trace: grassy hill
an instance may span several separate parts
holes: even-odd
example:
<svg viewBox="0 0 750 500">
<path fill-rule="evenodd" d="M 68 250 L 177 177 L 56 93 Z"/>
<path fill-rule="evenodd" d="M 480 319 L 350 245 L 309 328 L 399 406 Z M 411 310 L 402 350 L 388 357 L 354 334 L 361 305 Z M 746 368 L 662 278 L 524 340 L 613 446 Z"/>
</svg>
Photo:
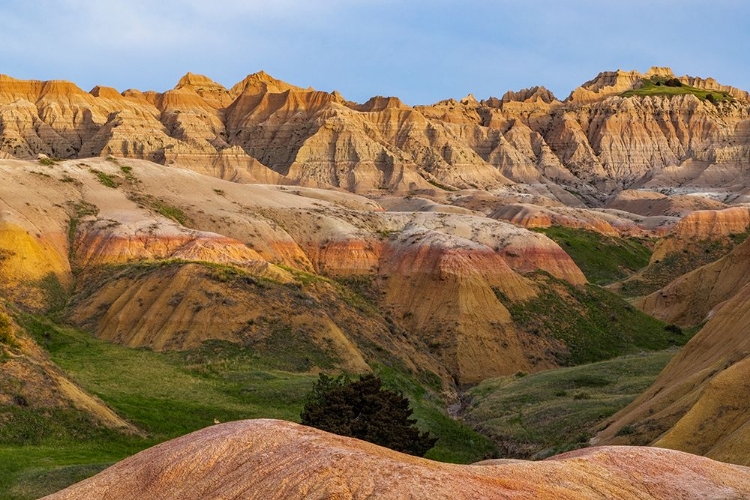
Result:
<svg viewBox="0 0 750 500">
<path fill-rule="evenodd" d="M 725 92 L 702 89 L 683 84 L 675 79 L 669 79 L 655 76 L 650 79 L 643 79 L 640 87 L 625 92 L 621 94 L 623 97 L 642 96 L 668 96 L 692 94 L 702 100 L 708 100 L 716 103 L 724 101 L 734 101 L 733 97 Z"/>
</svg>

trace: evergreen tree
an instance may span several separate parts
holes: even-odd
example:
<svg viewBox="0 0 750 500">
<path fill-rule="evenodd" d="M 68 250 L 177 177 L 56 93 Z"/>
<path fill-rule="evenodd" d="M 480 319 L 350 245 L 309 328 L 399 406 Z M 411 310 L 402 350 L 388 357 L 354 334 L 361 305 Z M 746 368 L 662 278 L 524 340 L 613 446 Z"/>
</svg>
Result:
<svg viewBox="0 0 750 500">
<path fill-rule="evenodd" d="M 340 435 L 353 437 L 416 456 L 422 456 L 438 441 L 426 432 L 422 434 L 415 425 L 416 420 L 409 418 L 413 411 L 409 406 L 409 400 L 399 392 L 381 388 L 381 379 L 373 375 L 364 375 L 354 382 L 345 376 L 331 377 L 321 374 L 313 387 L 301 415 L 301 423 L 313 427 Z"/>
</svg>

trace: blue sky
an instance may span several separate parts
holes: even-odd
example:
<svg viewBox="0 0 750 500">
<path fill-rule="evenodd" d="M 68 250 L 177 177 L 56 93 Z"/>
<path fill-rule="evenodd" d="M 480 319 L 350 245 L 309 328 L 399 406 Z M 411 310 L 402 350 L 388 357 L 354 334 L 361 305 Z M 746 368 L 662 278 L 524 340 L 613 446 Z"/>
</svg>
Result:
<svg viewBox="0 0 750 500">
<path fill-rule="evenodd" d="M 750 90 L 750 29 L 750 2 L 721 0 L 704 1 L 674 0 L 587 1 L 413 0 L 110 0 L 0 0 L 0 73 L 23 79 L 67 79 L 88 90 L 97 85 L 163 91 L 173 87 L 187 71 L 204 74 L 227 87 L 261 69 L 292 84 L 328 91 L 337 90 L 350 100 L 363 102 L 373 95 L 396 95 L 409 104 L 429 104 L 445 98 L 460 98 L 472 92 L 479 99 L 535 85 L 545 85 L 560 98 L 601 71 L 618 69 L 646 71 L 652 65 L 672 67 L 677 75 L 712 76 L 722 83 Z"/>
</svg>

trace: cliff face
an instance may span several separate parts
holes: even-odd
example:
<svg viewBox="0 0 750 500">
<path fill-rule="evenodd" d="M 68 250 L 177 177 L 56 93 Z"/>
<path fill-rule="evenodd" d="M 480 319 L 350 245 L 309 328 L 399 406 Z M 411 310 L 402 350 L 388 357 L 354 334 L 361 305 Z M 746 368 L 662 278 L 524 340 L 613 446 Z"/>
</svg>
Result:
<svg viewBox="0 0 750 500">
<path fill-rule="evenodd" d="M 70 158 L 115 155 L 183 166 L 232 181 L 336 187 L 362 193 L 385 190 L 400 192 L 433 188 L 432 182 L 446 188 L 494 188 L 514 183 L 563 184 L 590 203 L 613 190 L 649 183 L 649 187 L 704 186 L 708 183 L 735 188 L 731 174 L 750 165 L 748 93 L 705 80 L 682 76 L 685 84 L 734 96 L 715 105 L 694 95 L 621 97 L 622 92 L 638 87 L 645 77 L 672 75 L 666 68 L 656 68 L 643 75 L 636 72 L 603 73 L 573 92 L 563 103 L 542 86 L 504 94 L 503 99 L 444 101 L 431 106 L 409 107 L 396 98 L 376 97 L 362 105 L 348 102 L 340 95 L 295 87 L 260 72 L 227 89 L 202 75 L 186 74 L 173 89 L 163 93 L 129 90 L 120 94 L 111 88 L 97 87 L 88 93 L 65 81 L 22 81 L 0 76 L 0 152 L 24 159 L 42 153 L 52 157 Z"/>
<path fill-rule="evenodd" d="M 53 500 L 106 497 L 114 500 L 127 498 L 162 499 L 165 491 L 179 498 L 190 499 L 246 498 L 251 499 L 282 498 L 401 499 L 405 498 L 500 499 L 563 499 L 578 500 L 608 498 L 634 499 L 715 498 L 739 498 L 750 495 L 750 470 L 675 451 L 633 447 L 610 447 L 582 450 L 538 462 L 492 460 L 473 465 L 457 465 L 437 462 L 406 455 L 371 444 L 287 422 L 267 420 L 247 420 L 214 426 L 148 449 L 113 466 L 98 475 L 45 498 Z"/>
</svg>

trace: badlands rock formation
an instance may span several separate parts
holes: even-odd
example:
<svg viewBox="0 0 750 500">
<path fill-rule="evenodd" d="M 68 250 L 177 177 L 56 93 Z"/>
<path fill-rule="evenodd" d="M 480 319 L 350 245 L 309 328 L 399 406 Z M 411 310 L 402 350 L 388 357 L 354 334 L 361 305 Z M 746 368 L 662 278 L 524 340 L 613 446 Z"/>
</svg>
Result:
<svg viewBox="0 0 750 500">
<path fill-rule="evenodd" d="M 745 242 L 728 255 L 716 262 L 700 268 L 679 278 L 664 288 L 644 298 L 638 306 L 653 315 L 668 321 L 690 327 L 711 318 L 716 308 L 722 306 L 724 302 L 738 293 L 748 282 L 748 267 L 750 263 L 750 239 Z"/>
<path fill-rule="evenodd" d="M 401 454 L 372 444 L 281 421 L 265 420 L 248 420 L 214 426 L 154 447 L 127 459 L 91 478 L 45 498 L 51 500 L 90 498 L 160 500 L 168 491 L 171 498 L 190 499 L 355 499 L 378 498 L 387 499 L 428 498 L 451 499 L 534 499 L 577 500 L 611 498 L 632 499 L 744 498 L 750 495 L 750 469 L 726 464 L 684 453 L 653 448 L 609 447 L 582 450 L 539 462 L 507 461 L 490 461 L 474 465 L 445 464 Z"/>
<path fill-rule="evenodd" d="M 299 187 L 240 184 L 142 160 L 93 158 L 53 162 L 2 160 L 0 170 L 11 182 L 0 185 L 0 196 L 5 208 L 1 215 L 0 247 L 7 257 L 0 261 L 0 284 L 16 302 L 41 311 L 45 303 L 44 280 L 54 280 L 73 294 L 68 306 L 69 319 L 107 339 L 131 346 L 158 349 L 193 349 L 209 338 L 237 342 L 264 352 L 277 336 L 294 336 L 339 368 L 354 372 L 366 371 L 377 350 L 399 359 L 409 370 L 434 372 L 447 382 L 472 383 L 487 377 L 556 366 L 565 344 L 518 330 L 498 294 L 514 302 L 536 297 L 539 288 L 527 273 L 540 270 L 576 286 L 587 280 L 566 253 L 548 237 L 479 214 L 432 212 L 389 212 L 373 201 L 345 192 Z M 344 287 L 353 281 L 364 298 L 352 299 Z"/>
<path fill-rule="evenodd" d="M 750 446 L 750 410 L 747 397 L 750 387 L 748 383 L 750 372 L 750 346 L 746 328 L 750 319 L 750 287 L 744 286 L 718 310 L 713 318 L 680 352 L 663 371 L 653 385 L 630 405 L 612 418 L 610 424 L 591 441 L 596 444 L 641 443 L 686 451 L 729 462 L 750 465 L 750 456 L 746 453 Z"/>
<path fill-rule="evenodd" d="M 621 93 L 638 87 L 644 78 L 673 76 L 667 68 L 655 68 L 645 74 L 618 71 L 602 73 L 560 101 L 542 87 L 507 93 L 501 98 L 446 100 L 430 106 L 410 107 L 394 97 L 375 97 L 362 105 L 346 101 L 340 94 L 305 89 L 281 82 L 260 71 L 227 89 L 202 75 L 186 74 L 173 89 L 162 93 L 96 87 L 88 93 L 65 81 L 26 81 L 0 76 L 0 152 L 20 158 L 34 158 L 39 152 L 51 157 L 68 158 L 114 155 L 182 166 L 234 181 L 344 188 L 356 192 L 436 190 L 459 188 L 501 188 L 516 183 L 567 187 L 579 202 L 598 203 L 604 195 L 632 185 L 700 190 L 707 186 L 727 192 L 742 191 L 735 174 L 747 169 L 750 151 L 747 93 L 706 80 L 682 76 L 683 83 L 724 93 L 731 98 L 715 105 L 694 95 L 622 97 Z M 559 189 L 551 196 L 570 205 L 571 194 Z"/>
</svg>

